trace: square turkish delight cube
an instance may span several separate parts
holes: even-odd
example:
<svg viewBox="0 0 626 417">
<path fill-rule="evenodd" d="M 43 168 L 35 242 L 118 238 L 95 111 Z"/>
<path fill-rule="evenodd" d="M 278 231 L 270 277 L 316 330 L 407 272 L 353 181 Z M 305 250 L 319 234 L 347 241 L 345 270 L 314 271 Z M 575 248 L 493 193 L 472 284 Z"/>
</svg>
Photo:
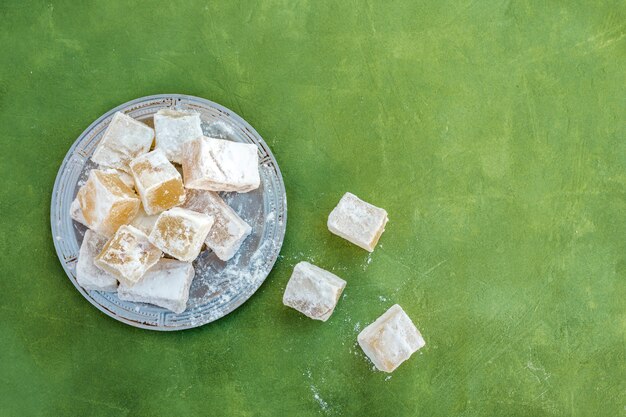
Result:
<svg viewBox="0 0 626 417">
<path fill-rule="evenodd" d="M 306 262 L 300 262 L 295 267 L 285 290 L 283 298 L 283 304 L 292 308 L 313 319 L 327 321 L 333 312 L 336 305 L 347 282 L 326 270 Z"/>
<path fill-rule="evenodd" d="M 95 264 L 102 269 L 116 276 L 120 282 L 127 286 L 132 286 L 141 280 L 147 270 L 157 263 L 162 256 L 162 252 L 148 240 L 148 236 L 138 229 L 129 225 L 124 225 L 119 228 L 113 237 L 107 242 L 102 251 L 96 258 Z"/>
<path fill-rule="evenodd" d="M 198 113 L 194 112 L 173 110 L 174 109 L 161 109 L 153 116 L 156 135 L 156 148 L 162 150 L 170 161 L 180 164 L 182 161 L 182 147 L 183 143 L 189 140 L 194 139 L 203 135 L 200 116 Z"/>
<path fill-rule="evenodd" d="M 256 145 L 206 137 L 200 137 L 183 143 L 183 160 L 182 164 L 186 188 L 214 191 L 234 191 L 242 193 L 259 188 L 260 182 L 258 163 L 258 150 Z"/>
<path fill-rule="evenodd" d="M 72 202 L 70 206 L 70 216 L 73 220 L 86 226 L 88 226 L 86 221 L 82 213 L 81 207 L 77 196 Z M 102 172 L 108 173 L 112 173 L 118 175 L 120 180 L 125 184 L 132 190 L 134 190 L 134 182 L 133 177 L 129 174 L 123 171 L 114 169 L 106 169 Z"/>
<path fill-rule="evenodd" d="M 379 370 L 386 372 L 392 372 L 415 352 L 425 346 L 425 342 L 422 336 L 408 316 L 397 303 L 371 324 L 361 331 L 357 339 L 359 344 L 365 353 Z"/>
<path fill-rule="evenodd" d="M 159 148 L 153 151 L 140 156 L 131 161 L 130 165 L 130 169 L 133 175 L 137 191 L 141 199 L 144 210 L 149 215 L 154 215 L 173 207 L 183 203 L 185 200 L 185 192 L 181 176 L 174 166 L 169 162 L 164 153 Z"/>
<path fill-rule="evenodd" d="M 252 230 L 250 226 L 229 206 L 223 200 L 217 193 L 211 191 L 191 189 L 187 191 L 187 198 L 182 207 L 198 212 L 204 213 L 214 218 L 214 223 L 209 232 L 205 240 L 206 245 L 213 251 L 220 260 L 227 261 L 232 258 L 239 249 L 244 241 L 250 234 Z"/>
<path fill-rule="evenodd" d="M 135 193 L 120 177 L 116 170 L 101 170 L 93 169 L 90 173 L 86 182 L 78 191 L 77 198 L 85 225 L 98 233 L 108 237 L 112 236 L 120 226 L 129 222 L 135 217 L 139 208 L 140 201 Z"/>
<path fill-rule="evenodd" d="M 332 211 L 329 216 L 327 224 L 329 230 L 333 233 L 372 253 L 380 237 L 384 231 L 388 218 L 386 211 L 362 200 L 350 193 L 346 193 L 341 199 L 338 204 Z"/>
<path fill-rule="evenodd" d="M 187 209 L 176 207 L 160 214 L 149 236 L 150 241 L 157 247 L 167 254 L 181 261 L 189 262 L 194 260 L 198 255 L 207 236 L 214 222 L 213 217 Z"/>
<path fill-rule="evenodd" d="M 162 307 L 177 313 L 181 313 L 186 309 L 186 305 L 189 297 L 189 290 L 195 273 L 192 264 L 171 259 L 167 259 L 163 258 L 155 265 L 147 271 L 142 280 L 130 287 L 122 283 L 118 289 L 118 295 L 121 300 L 148 303 Z"/>
<path fill-rule="evenodd" d="M 106 167 L 115 168 L 127 171 L 130 161 L 140 155 L 149 151 L 154 138 L 154 130 L 146 125 L 121 112 L 116 112 L 96 148 L 91 159 L 98 164 Z"/>
</svg>

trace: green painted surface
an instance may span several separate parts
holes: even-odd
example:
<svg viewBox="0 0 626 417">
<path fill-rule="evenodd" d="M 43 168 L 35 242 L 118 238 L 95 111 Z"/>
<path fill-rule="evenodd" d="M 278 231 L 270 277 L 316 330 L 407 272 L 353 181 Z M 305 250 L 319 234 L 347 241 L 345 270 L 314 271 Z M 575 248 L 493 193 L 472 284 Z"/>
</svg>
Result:
<svg viewBox="0 0 626 417">
<path fill-rule="evenodd" d="M 144 2 L 4 1 L 0 5 L 0 300 L 0 416 L 76 415 L 105 416 L 201 415 L 266 416 L 626 416 L 626 125 L 626 4 L 622 1 L 369 1 Z M 64 154 L 83 129 L 108 109 L 135 97 L 172 91 L 205 97 L 233 109 L 253 125 L 270 145 L 283 171 L 289 201 L 289 224 L 280 260 L 264 285 L 248 303 L 219 322 L 189 331 L 165 334 L 133 329 L 104 316 L 83 299 L 66 278 L 54 252 L 48 217 L 53 181 Z M 423 332 L 428 345 L 390 376 L 373 371 L 355 343 L 357 331 L 395 303 L 401 304 Z M 307 259 L 347 279 L 346 292 L 328 323 L 314 322 L 281 305 L 281 296 L 294 264 Z M 372 257 L 325 230 L 326 216 L 346 190 L 388 210 L 391 221 Z"/>
</svg>

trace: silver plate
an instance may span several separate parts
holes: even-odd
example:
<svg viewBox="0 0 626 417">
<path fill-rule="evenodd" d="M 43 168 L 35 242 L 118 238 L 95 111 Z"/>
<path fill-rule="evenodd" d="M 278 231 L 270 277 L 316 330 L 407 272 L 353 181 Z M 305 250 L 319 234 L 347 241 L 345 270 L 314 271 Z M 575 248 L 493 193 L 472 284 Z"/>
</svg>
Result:
<svg viewBox="0 0 626 417">
<path fill-rule="evenodd" d="M 259 288 L 271 270 L 278 256 L 285 234 L 287 210 L 285 188 L 277 162 L 265 142 L 251 126 L 231 110 L 205 99 L 185 95 L 167 94 L 140 98 L 121 105 L 109 111 L 94 122 L 79 136 L 66 155 L 58 172 L 52 195 L 51 208 L 51 225 L 54 244 L 59 258 L 71 282 L 86 299 L 106 314 L 124 323 L 137 327 L 156 330 L 178 330 L 197 327 L 221 318 L 241 305 Z M 120 300 L 115 293 L 83 290 L 76 281 L 75 270 L 79 249 L 86 229 L 69 217 L 70 205 L 91 169 L 95 167 L 90 157 L 115 112 L 120 111 L 152 126 L 152 115 L 162 108 L 173 108 L 200 112 L 204 135 L 257 145 L 259 153 L 261 186 L 250 193 L 221 193 L 224 199 L 252 228 L 252 232 L 236 255 L 227 262 L 222 262 L 212 252 L 204 251 L 194 263 L 196 274 L 192 284 L 186 312 L 179 314 L 151 305 Z"/>
</svg>

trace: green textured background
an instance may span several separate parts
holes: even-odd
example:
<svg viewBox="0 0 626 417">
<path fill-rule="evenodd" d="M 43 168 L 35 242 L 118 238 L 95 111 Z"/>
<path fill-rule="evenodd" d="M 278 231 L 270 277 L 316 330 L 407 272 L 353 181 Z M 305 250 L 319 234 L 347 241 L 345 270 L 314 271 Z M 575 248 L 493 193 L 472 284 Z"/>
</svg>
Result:
<svg viewBox="0 0 626 417">
<path fill-rule="evenodd" d="M 315 1 L 131 2 L 25 1 L 3 0 L 0 4 L 0 416 L 151 416 L 155 415 L 276 416 L 626 416 L 626 72 L 626 3 L 622 1 Z M 49 206 L 55 174 L 68 148 L 85 127 L 108 109 L 136 97 L 171 91 L 209 98 L 234 110 L 256 128 L 271 147 L 283 171 L 289 202 L 288 228 L 280 259 L 271 275 L 251 300 L 222 320 L 195 330 L 165 334 L 131 328 L 104 316 L 79 295 L 67 279 L 55 254 L 49 227 Z M 391 375 L 374 372 L 355 343 L 357 332 L 395 302 L 402 305 L 423 333 L 428 345 Z M 281 305 L 282 293 L 295 262 L 308 259 L 348 280 L 344 296 L 327 324 L 310 320 Z M 376 251 L 372 255 L 330 234 L 325 227 L 326 216 L 346 190 L 388 210 L 391 219 Z"/>
</svg>

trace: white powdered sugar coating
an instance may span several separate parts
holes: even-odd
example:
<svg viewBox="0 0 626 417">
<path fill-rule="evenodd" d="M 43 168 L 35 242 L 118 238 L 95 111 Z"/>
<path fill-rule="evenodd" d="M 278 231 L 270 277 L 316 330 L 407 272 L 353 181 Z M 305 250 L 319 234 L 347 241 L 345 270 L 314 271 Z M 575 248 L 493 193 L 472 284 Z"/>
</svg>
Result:
<svg viewBox="0 0 626 417">
<path fill-rule="evenodd" d="M 125 225 L 120 227 L 114 236 L 105 246 L 102 252 L 96 259 L 95 264 L 99 267 L 117 276 L 118 280 L 128 286 L 132 286 L 140 280 L 148 269 L 158 262 L 162 255 L 161 251 L 150 243 L 147 236 L 137 228 L 129 225 Z"/>
<path fill-rule="evenodd" d="M 294 268 L 294 270 L 285 290 L 283 298 L 283 304 L 293 308 L 311 318 L 317 320 L 326 321 L 331 315 L 347 282 L 329 272 L 307 262 L 300 262 Z"/>
<path fill-rule="evenodd" d="M 131 189 L 131 190 L 135 188 L 135 182 L 133 176 L 127 172 L 118 169 L 108 168 L 101 170 L 101 171 L 108 174 L 112 174 L 117 175 L 120 180 L 127 186 Z"/>
<path fill-rule="evenodd" d="M 96 199 L 95 197 L 96 205 L 95 218 L 92 225 L 92 228 L 97 231 L 99 225 L 105 222 L 111 211 L 113 204 L 119 200 L 119 197 L 110 192 L 108 188 L 97 178 L 96 170 L 93 170 L 92 172 L 96 193 Z M 88 181 L 92 180 L 91 174 Z"/>
<path fill-rule="evenodd" d="M 133 160 L 130 165 L 131 171 L 139 189 L 144 191 L 159 185 L 171 179 L 182 179 L 179 173 L 173 165 L 168 160 L 163 152 L 159 148 L 140 156 Z M 150 165 L 150 169 L 146 169 L 138 171 L 132 168 L 140 164 Z"/>
<path fill-rule="evenodd" d="M 107 238 L 87 229 L 84 236 L 80 249 L 76 269 L 76 279 L 79 285 L 87 290 L 110 291 L 117 291 L 118 282 L 115 276 L 97 267 L 94 263 L 95 259 L 100 253 L 107 242 Z"/>
<path fill-rule="evenodd" d="M 221 120 L 216 120 L 209 123 L 204 130 L 205 136 L 213 138 L 226 139 L 234 140 L 237 136 L 235 131 L 231 125 Z"/>
<path fill-rule="evenodd" d="M 178 163 L 182 163 L 182 147 L 183 143 L 189 140 L 197 138 L 203 135 L 200 116 L 198 113 L 168 109 L 161 109 L 153 116 L 156 135 L 156 149 L 162 150 L 170 161 Z"/>
<path fill-rule="evenodd" d="M 158 263 L 148 270 L 142 279 L 132 287 L 122 284 L 118 287 L 118 295 L 121 300 L 150 303 L 170 310 L 176 313 L 181 313 L 186 309 L 186 305 L 189 297 L 189 290 L 194 274 L 194 270 L 191 263 L 182 262 L 170 259 L 161 259 Z"/>
<path fill-rule="evenodd" d="M 117 199 L 99 180 L 97 176 L 97 170 L 91 170 L 88 178 L 85 184 L 78 192 L 77 199 L 79 202 L 80 212 L 86 226 L 103 235 L 110 236 L 112 231 L 105 229 L 104 225 L 106 218 L 109 214 L 112 206 Z M 86 204 L 83 202 L 82 194 L 91 184 L 95 191 L 95 195 L 93 198 L 93 203 L 95 210 L 91 214 L 88 219 L 84 217 L 83 211 Z M 87 198 L 87 194 L 85 192 L 85 198 Z"/>
<path fill-rule="evenodd" d="M 387 212 L 362 200 L 350 193 L 346 193 L 341 199 L 338 204 L 332 211 L 329 216 L 327 224 L 329 231 L 359 246 L 368 251 L 372 252 L 385 228 L 388 219 Z"/>
<path fill-rule="evenodd" d="M 313 396 L 313 398 L 323 412 L 327 414 L 332 411 L 332 410 L 328 402 L 322 398 L 322 396 L 314 380 L 313 375 L 310 369 L 307 369 L 303 375 L 305 375 L 307 379 L 310 383 L 309 388 Z M 322 386 L 325 381 L 323 376 L 320 381 Z"/>
<path fill-rule="evenodd" d="M 223 261 L 229 261 L 239 249 L 244 240 L 250 235 L 252 228 L 242 219 L 237 214 L 231 207 L 227 205 L 217 193 L 211 191 L 201 190 L 188 190 L 186 200 L 182 207 L 209 215 L 213 217 L 215 221 L 205 240 L 206 245 Z"/>
<path fill-rule="evenodd" d="M 317 388 L 313 385 L 311 385 L 310 388 L 313 394 L 313 396 L 315 400 L 319 405 L 321 409 L 325 411 L 327 410 L 329 406 L 327 402 L 321 397 L 319 392 Z"/>
<path fill-rule="evenodd" d="M 201 137 L 186 142 L 183 146 L 183 169 L 186 188 L 201 189 L 215 191 L 228 191 L 247 192 L 258 188 L 260 184 L 260 178 L 258 164 L 258 148 L 252 144 L 234 142 L 214 138 Z"/>
<path fill-rule="evenodd" d="M 86 226 L 87 226 L 87 223 L 82 213 L 81 207 L 79 202 L 77 198 L 75 198 L 72 202 L 70 206 L 70 216 L 73 220 Z"/>
<path fill-rule="evenodd" d="M 425 346 L 425 342 L 420 333 L 407 315 L 398 304 L 394 305 L 373 323 L 366 327 L 357 337 L 358 342 L 364 352 L 374 364 L 377 369 L 386 372 L 391 372 L 396 369 L 399 365 L 410 357 L 416 351 Z"/>
<path fill-rule="evenodd" d="M 182 208 L 176 207 L 164 212 L 159 216 L 153 229 L 149 236 L 150 241 L 164 252 L 173 257 L 181 261 L 191 262 L 197 257 L 208 234 L 214 222 L 214 218 L 205 214 Z"/>
<path fill-rule="evenodd" d="M 131 189 L 124 186 L 112 185 L 110 181 L 105 182 L 104 179 L 113 177 L 120 179 L 119 171 L 110 169 L 104 170 L 92 169 L 86 183 L 79 190 L 77 195 L 80 211 L 80 216 L 76 207 L 70 209 L 71 214 L 74 219 L 84 224 L 91 229 L 102 235 L 109 237 L 113 235 L 116 229 L 120 226 L 119 222 L 125 219 L 116 218 L 117 212 L 116 208 L 120 204 L 130 204 L 134 206 L 134 211 L 129 213 L 128 222 L 136 215 L 140 202 L 137 196 Z M 85 211 L 85 207 L 91 207 L 92 211 Z"/>
<path fill-rule="evenodd" d="M 215 258 L 213 263 L 203 257 L 210 257 L 210 253 L 204 252 L 195 264 L 196 274 L 192 287 L 205 295 L 194 299 L 194 304 L 189 306 L 191 308 L 204 305 L 209 302 L 215 306 L 228 305 L 236 298 L 241 297 L 248 298 L 256 289 L 268 272 L 268 254 L 272 252 L 275 242 L 266 241 L 253 252 L 246 250 L 240 250 L 229 262 L 224 263 Z M 211 321 L 223 315 L 221 308 L 214 308 L 208 313 L 208 317 L 203 315 L 202 319 Z M 195 324 L 195 319 L 192 315 L 191 322 Z M 240 267 L 245 263 L 245 268 Z"/>
<path fill-rule="evenodd" d="M 134 158 L 144 153 L 148 152 L 153 141 L 154 135 L 153 129 L 146 125 L 118 111 L 113 117 L 109 125 L 103 135 L 91 159 L 96 163 L 103 166 L 127 171 L 129 162 Z"/>
</svg>

